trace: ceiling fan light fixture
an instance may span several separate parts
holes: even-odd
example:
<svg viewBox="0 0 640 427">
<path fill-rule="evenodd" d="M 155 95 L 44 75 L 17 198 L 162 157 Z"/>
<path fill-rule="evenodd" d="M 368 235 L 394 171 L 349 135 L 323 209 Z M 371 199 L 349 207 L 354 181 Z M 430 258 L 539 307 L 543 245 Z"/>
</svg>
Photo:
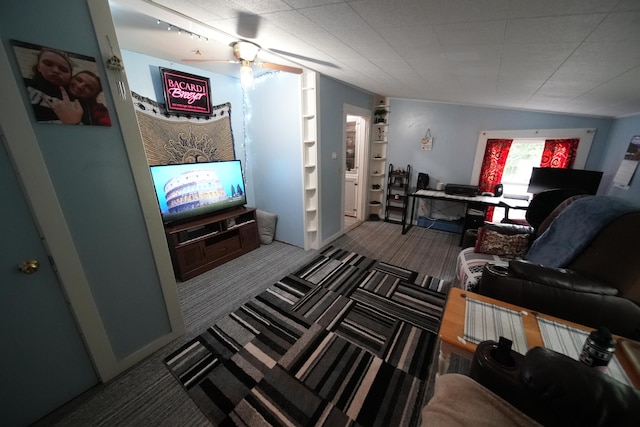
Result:
<svg viewBox="0 0 640 427">
<path fill-rule="evenodd" d="M 240 83 L 242 88 L 246 90 L 250 88 L 253 88 L 254 84 L 254 80 L 253 71 L 251 64 L 247 61 L 243 61 L 240 70 Z"/>
<path fill-rule="evenodd" d="M 251 42 L 245 41 L 232 42 L 231 46 L 233 49 L 233 53 L 236 58 L 240 60 L 252 62 L 255 60 L 260 48 L 257 44 Z"/>
</svg>

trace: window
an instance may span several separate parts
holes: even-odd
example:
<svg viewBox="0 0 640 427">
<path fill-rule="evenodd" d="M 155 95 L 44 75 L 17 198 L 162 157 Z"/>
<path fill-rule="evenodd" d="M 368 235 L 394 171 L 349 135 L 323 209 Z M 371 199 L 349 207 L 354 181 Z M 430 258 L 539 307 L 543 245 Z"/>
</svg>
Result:
<svg viewBox="0 0 640 427">
<path fill-rule="evenodd" d="M 532 169 L 540 165 L 545 141 L 540 139 L 514 139 L 510 148 L 502 178 L 502 183 L 504 187 L 504 192 L 506 196 L 518 196 L 522 197 L 527 196 L 527 188 Z"/>
<path fill-rule="evenodd" d="M 583 129 L 543 129 L 521 130 L 488 130 L 480 132 L 476 148 L 476 154 L 470 182 L 473 185 L 478 185 L 480 181 L 481 170 L 488 141 L 494 139 L 511 139 L 516 147 L 522 144 L 522 149 L 511 147 L 510 152 L 518 153 L 522 150 L 522 158 L 520 154 L 512 156 L 509 152 L 500 181 L 504 186 L 504 193 L 509 194 L 520 194 L 525 195 L 532 166 L 540 166 L 540 161 L 542 157 L 542 152 L 536 158 L 537 164 L 524 165 L 531 161 L 526 158 L 534 153 L 524 154 L 530 150 L 535 151 L 533 141 L 541 141 L 544 147 L 544 141 L 551 139 L 565 139 L 574 138 L 580 140 L 573 165 L 577 169 L 584 169 L 587 157 L 592 144 L 596 129 L 585 128 Z M 509 218 L 524 218 L 525 210 L 510 209 Z M 496 209 L 491 220 L 498 223 L 504 216 L 504 209 Z M 509 164 L 514 161 L 514 165 Z"/>
</svg>

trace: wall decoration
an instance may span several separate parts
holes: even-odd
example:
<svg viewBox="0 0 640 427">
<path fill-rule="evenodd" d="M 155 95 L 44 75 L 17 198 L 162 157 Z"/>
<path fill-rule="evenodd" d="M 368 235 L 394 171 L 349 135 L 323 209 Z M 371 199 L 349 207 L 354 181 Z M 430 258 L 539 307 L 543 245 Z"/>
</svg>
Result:
<svg viewBox="0 0 640 427">
<path fill-rule="evenodd" d="M 102 85 L 98 72 L 95 58 L 81 54 L 68 52 L 49 47 L 12 40 L 11 42 L 35 117 L 38 122 L 45 123 L 72 124 L 111 126 L 111 119 L 105 103 Z"/>
<path fill-rule="evenodd" d="M 212 107 L 211 117 L 205 118 L 191 118 L 184 116 L 177 116 L 170 114 L 166 111 L 165 105 L 141 96 L 135 93 L 131 93 L 147 159 L 150 165 L 158 165 L 203 162 L 235 159 L 234 145 L 230 119 L 231 107 L 230 103 L 223 104 Z"/>
<path fill-rule="evenodd" d="M 210 82 L 208 78 L 195 75 L 183 72 L 160 67 L 160 74 L 161 76 L 167 111 L 175 113 L 183 113 L 191 115 L 197 115 L 210 116 L 212 111 L 210 87 Z"/>
<path fill-rule="evenodd" d="M 634 135 L 631 139 L 629 145 L 619 168 L 614 177 L 613 183 L 615 187 L 621 188 L 627 190 L 630 188 L 630 184 L 633 177 L 640 162 L 640 135 Z"/>
</svg>

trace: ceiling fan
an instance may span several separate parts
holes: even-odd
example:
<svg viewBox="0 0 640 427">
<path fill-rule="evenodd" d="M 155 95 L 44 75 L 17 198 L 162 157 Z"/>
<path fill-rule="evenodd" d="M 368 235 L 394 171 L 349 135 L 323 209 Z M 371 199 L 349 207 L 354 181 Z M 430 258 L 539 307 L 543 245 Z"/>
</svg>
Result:
<svg viewBox="0 0 640 427">
<path fill-rule="evenodd" d="M 287 72 L 296 74 L 300 74 L 304 71 L 300 68 L 267 62 L 256 61 L 257 55 L 261 48 L 255 43 L 243 40 L 231 42 L 230 46 L 233 50 L 233 56 L 237 59 L 235 60 L 197 59 L 199 58 L 186 59 L 182 59 L 183 62 L 216 62 L 237 63 L 241 63 L 240 74 L 241 84 L 246 87 L 252 85 L 253 77 L 253 72 L 252 67 L 256 66 L 261 68 Z M 197 50 L 196 55 L 201 54 Z"/>
</svg>

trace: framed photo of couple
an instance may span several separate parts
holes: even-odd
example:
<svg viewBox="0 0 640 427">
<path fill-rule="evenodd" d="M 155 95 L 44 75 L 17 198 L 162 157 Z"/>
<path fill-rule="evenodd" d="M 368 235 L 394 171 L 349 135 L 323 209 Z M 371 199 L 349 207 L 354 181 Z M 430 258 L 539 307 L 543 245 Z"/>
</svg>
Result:
<svg viewBox="0 0 640 427">
<path fill-rule="evenodd" d="M 11 42 L 30 103 L 37 122 L 78 125 L 111 126 L 110 115 L 104 99 L 103 87 L 98 72 L 95 58 L 50 47 L 13 40 Z"/>
</svg>

